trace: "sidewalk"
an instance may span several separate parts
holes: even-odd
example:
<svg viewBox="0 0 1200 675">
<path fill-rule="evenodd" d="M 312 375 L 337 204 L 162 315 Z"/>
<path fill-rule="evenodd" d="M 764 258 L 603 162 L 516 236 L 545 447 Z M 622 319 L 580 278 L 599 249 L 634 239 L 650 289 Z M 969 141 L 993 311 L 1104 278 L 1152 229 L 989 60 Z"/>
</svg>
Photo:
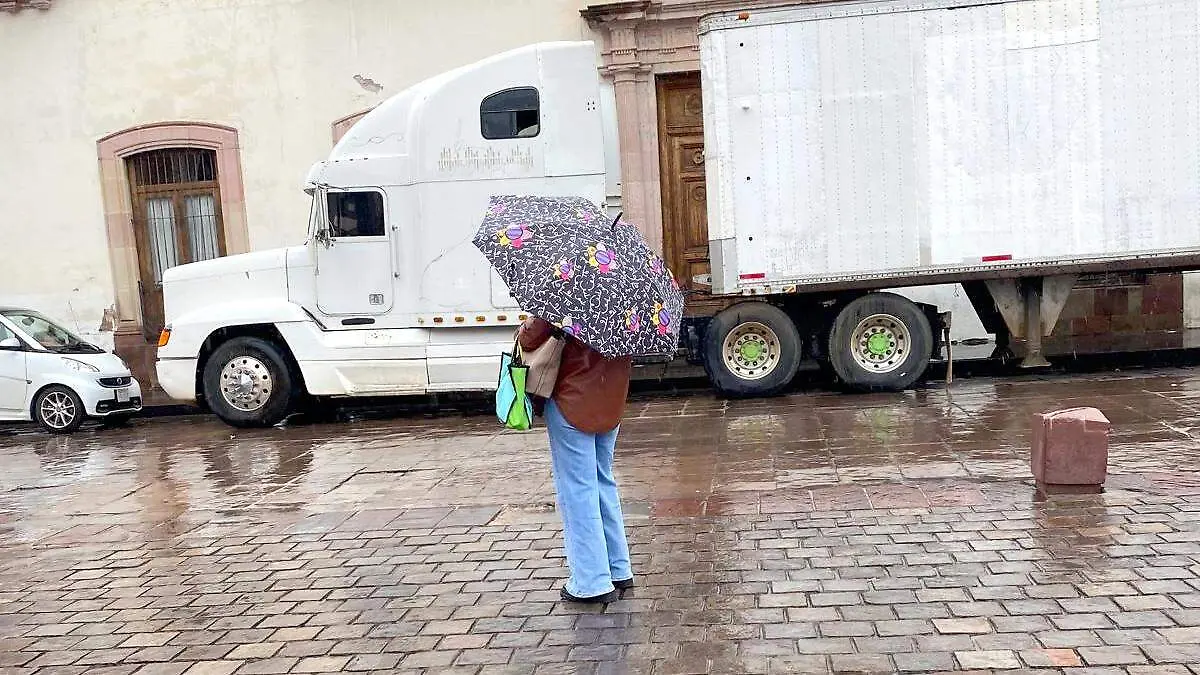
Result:
<svg viewBox="0 0 1200 675">
<path fill-rule="evenodd" d="M 504 673 L 766 673 L 1000 671 L 1099 673 L 1200 673 L 1200 457 L 1192 430 L 1199 418 L 1200 380 L 1185 369 L 1142 374 L 968 381 L 952 389 L 874 396 L 800 395 L 765 401 L 728 402 L 700 396 L 644 399 L 631 403 L 618 458 L 638 586 L 607 608 L 575 608 L 557 599 L 564 572 L 543 434 L 498 433 L 487 418 L 404 419 L 234 433 L 208 418 L 180 418 L 54 441 L 29 433 L 0 438 L 0 673 L 297 673 L 338 671 Z M 1033 410 L 1088 402 L 1105 409 L 1115 424 L 1108 489 L 1102 494 L 1040 496 L 1027 477 L 1028 414 Z"/>
</svg>

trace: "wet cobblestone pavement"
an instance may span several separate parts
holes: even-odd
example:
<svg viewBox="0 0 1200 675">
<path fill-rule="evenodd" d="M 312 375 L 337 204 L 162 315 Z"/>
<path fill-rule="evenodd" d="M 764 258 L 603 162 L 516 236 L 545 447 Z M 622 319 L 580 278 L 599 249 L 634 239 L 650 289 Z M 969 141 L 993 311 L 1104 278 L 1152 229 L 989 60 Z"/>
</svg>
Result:
<svg viewBox="0 0 1200 675">
<path fill-rule="evenodd" d="M 0 430 L 0 673 L 305 673 L 342 671 L 504 673 L 899 672 L 1031 670 L 1089 673 L 1200 673 L 1200 378 L 1187 368 L 1111 375 L 974 380 L 897 395 L 800 394 L 772 400 L 724 401 L 705 395 L 634 400 L 617 456 L 638 585 L 606 609 L 570 607 L 557 599 L 564 573 L 544 433 L 500 433 L 488 417 L 408 418 L 236 432 L 207 417 L 144 421 L 129 429 L 51 438 L 26 430 Z M 1094 404 L 1113 421 L 1109 484 L 1103 494 L 1039 495 L 1028 474 L 1029 416 L 1037 411 Z"/>
</svg>

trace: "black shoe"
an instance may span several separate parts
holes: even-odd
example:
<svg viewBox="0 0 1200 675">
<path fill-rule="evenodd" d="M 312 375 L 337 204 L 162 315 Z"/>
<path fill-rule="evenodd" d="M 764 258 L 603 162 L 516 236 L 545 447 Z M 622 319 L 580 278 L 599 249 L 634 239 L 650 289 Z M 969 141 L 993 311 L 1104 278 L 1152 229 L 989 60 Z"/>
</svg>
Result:
<svg viewBox="0 0 1200 675">
<path fill-rule="evenodd" d="M 630 577 L 632 578 L 621 580 L 613 580 L 613 584 L 616 589 L 620 590 L 624 590 L 634 587 L 634 578 Z"/>
<path fill-rule="evenodd" d="M 589 604 L 606 604 L 615 601 L 618 595 L 615 590 L 595 596 L 585 597 L 578 597 L 571 594 L 565 588 L 560 591 L 561 597 L 565 600 L 571 602 Z"/>
</svg>

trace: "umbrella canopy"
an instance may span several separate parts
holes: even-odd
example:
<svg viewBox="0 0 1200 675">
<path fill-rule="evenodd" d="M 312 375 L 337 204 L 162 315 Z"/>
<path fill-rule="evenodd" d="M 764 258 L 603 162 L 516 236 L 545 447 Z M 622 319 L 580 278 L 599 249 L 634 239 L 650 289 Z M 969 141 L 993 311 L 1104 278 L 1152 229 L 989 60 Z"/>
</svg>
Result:
<svg viewBox="0 0 1200 675">
<path fill-rule="evenodd" d="M 598 206 L 585 199 L 524 196 L 495 196 L 492 200 L 474 242 L 504 280 L 523 310 L 544 319 L 608 357 L 674 354 L 678 346 L 679 323 L 684 303 L 682 291 L 661 258 L 651 250 L 638 230 L 623 220 L 612 224 Z"/>
</svg>

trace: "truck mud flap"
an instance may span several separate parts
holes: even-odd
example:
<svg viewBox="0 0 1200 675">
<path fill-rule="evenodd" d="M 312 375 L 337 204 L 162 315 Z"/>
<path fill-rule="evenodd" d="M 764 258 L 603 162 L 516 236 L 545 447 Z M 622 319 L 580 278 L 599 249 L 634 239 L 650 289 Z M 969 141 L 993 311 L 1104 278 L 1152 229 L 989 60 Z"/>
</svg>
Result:
<svg viewBox="0 0 1200 675">
<path fill-rule="evenodd" d="M 682 325 L 681 338 L 682 345 L 686 351 L 686 361 L 691 365 L 703 365 L 703 340 L 708 327 L 711 322 L 712 317 L 685 317 Z"/>
</svg>

